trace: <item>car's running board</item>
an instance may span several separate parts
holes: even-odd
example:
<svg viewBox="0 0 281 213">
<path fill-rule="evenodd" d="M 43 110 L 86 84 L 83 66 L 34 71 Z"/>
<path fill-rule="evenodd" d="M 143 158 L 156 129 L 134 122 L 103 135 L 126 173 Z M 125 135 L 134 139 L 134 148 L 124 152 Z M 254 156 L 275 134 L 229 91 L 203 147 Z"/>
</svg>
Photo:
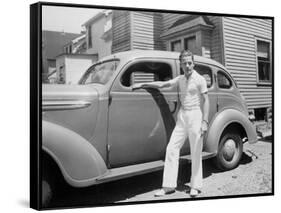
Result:
<svg viewBox="0 0 281 213">
<path fill-rule="evenodd" d="M 202 159 L 205 160 L 213 157 L 216 156 L 216 153 L 212 153 L 203 151 L 202 154 Z M 182 159 L 189 160 L 187 161 L 191 162 L 191 155 L 186 155 L 184 156 L 179 157 Z"/>
<path fill-rule="evenodd" d="M 97 179 L 97 183 L 106 182 L 107 182 L 133 176 L 138 175 L 144 174 L 156 171 L 163 169 L 164 165 L 164 161 L 162 160 L 158 160 L 160 161 L 157 161 L 128 166 L 117 168 L 109 169 L 108 173 L 104 176 L 100 177 L 102 178 Z"/>
<path fill-rule="evenodd" d="M 115 180 L 121 179 L 129 177 L 148 173 L 158 171 L 163 169 L 164 165 L 164 161 L 163 160 L 159 160 L 157 161 L 151 162 L 134 165 L 117 168 L 109 169 L 107 173 L 103 176 L 99 178 L 96 180 L 96 184 L 105 182 L 109 182 Z M 202 152 L 202 158 L 203 160 L 215 156 L 215 153 Z M 186 156 L 181 156 L 180 159 L 191 161 L 191 156 L 189 155 L 184 155 Z"/>
</svg>

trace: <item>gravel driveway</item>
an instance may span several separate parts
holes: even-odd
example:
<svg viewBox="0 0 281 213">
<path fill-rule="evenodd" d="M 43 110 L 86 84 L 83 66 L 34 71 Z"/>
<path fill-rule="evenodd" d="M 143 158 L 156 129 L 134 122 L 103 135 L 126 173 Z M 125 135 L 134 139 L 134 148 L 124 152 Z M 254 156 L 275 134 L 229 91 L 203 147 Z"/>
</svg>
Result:
<svg viewBox="0 0 281 213">
<path fill-rule="evenodd" d="M 244 146 L 244 150 L 241 163 L 236 169 L 225 172 L 221 172 L 214 167 L 210 159 L 203 162 L 204 187 L 202 192 L 199 197 L 210 197 L 215 196 L 238 195 L 249 194 L 272 193 L 272 144 L 270 138 L 266 140 L 261 140 L 255 144 L 251 145 L 247 143 Z M 155 198 L 153 193 L 161 187 L 163 171 L 156 172 L 130 178 L 83 189 L 70 191 L 56 201 L 52 206 L 57 207 L 83 205 L 95 206 L 100 205 L 105 205 L 109 203 L 147 201 L 163 199 L 183 199 L 190 198 L 189 194 L 185 192 L 189 189 L 188 185 L 190 180 L 190 164 L 185 162 L 181 162 L 179 170 L 178 187 L 176 193 L 160 198 Z"/>
<path fill-rule="evenodd" d="M 204 171 L 204 187 L 200 197 L 224 196 L 229 195 L 255 194 L 264 193 L 272 193 L 272 148 L 271 140 L 263 140 L 253 145 L 247 144 L 249 143 L 244 144 L 244 151 L 241 163 L 236 169 L 224 172 L 219 171 L 214 167 L 210 161 L 205 161 L 203 165 Z M 140 194 L 126 200 L 127 201 L 166 199 L 189 198 L 190 196 L 185 192 L 189 190 L 189 182 L 190 172 L 186 172 L 186 170 L 190 171 L 190 164 L 186 165 L 182 164 L 180 168 L 178 187 L 176 193 L 166 196 L 163 198 L 154 198 L 153 195 L 155 191 L 154 190 L 146 193 Z"/>
</svg>

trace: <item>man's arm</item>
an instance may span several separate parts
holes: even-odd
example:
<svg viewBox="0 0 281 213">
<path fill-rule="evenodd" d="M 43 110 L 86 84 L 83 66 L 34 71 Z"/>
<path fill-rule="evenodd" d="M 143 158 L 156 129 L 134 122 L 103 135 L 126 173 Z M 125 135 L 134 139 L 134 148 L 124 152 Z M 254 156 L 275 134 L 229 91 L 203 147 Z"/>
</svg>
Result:
<svg viewBox="0 0 281 213">
<path fill-rule="evenodd" d="M 203 117 L 201 130 L 201 134 L 203 134 L 207 131 L 209 123 L 208 119 L 209 115 L 209 98 L 207 93 L 204 93 L 202 94 L 203 98 Z"/>
<path fill-rule="evenodd" d="M 149 88 L 159 88 L 170 87 L 171 85 L 169 81 L 155 81 L 153 82 L 146 83 L 142 83 L 134 84 L 132 87 L 132 89 Z"/>
<path fill-rule="evenodd" d="M 206 120 L 208 123 L 209 111 L 209 98 L 207 93 L 203 93 L 205 94 L 202 94 L 203 98 L 203 120 Z"/>
</svg>

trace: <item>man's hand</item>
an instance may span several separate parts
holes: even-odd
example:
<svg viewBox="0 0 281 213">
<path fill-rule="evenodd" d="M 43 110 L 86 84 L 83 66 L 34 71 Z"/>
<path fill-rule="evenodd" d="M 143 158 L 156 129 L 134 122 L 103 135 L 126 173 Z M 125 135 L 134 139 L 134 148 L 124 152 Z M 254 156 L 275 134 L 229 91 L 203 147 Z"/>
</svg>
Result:
<svg viewBox="0 0 281 213">
<path fill-rule="evenodd" d="M 132 90 L 140 89 L 143 88 L 143 84 L 141 83 L 137 83 L 132 86 Z"/>
<path fill-rule="evenodd" d="M 201 126 L 201 136 L 202 136 L 207 132 L 208 128 L 208 123 L 204 120 L 203 119 Z"/>
</svg>

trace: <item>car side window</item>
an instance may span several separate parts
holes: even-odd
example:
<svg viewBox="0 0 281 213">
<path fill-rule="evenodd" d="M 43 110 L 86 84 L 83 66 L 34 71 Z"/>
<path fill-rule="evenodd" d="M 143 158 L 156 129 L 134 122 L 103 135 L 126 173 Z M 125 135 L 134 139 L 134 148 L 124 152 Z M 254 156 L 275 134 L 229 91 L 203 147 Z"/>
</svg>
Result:
<svg viewBox="0 0 281 213">
<path fill-rule="evenodd" d="M 130 66 L 124 73 L 121 77 L 121 84 L 126 87 L 129 87 L 136 83 L 144 83 L 156 81 L 165 81 L 169 80 L 173 78 L 171 66 L 169 64 L 161 62 L 154 62 L 149 61 L 145 62 L 138 62 Z"/>
<path fill-rule="evenodd" d="M 232 82 L 230 78 L 223 72 L 222 71 L 218 71 L 217 76 L 218 82 L 218 86 L 219 88 L 228 89 L 232 87 Z"/>
<path fill-rule="evenodd" d="M 211 68 L 207 66 L 196 64 L 194 68 L 198 73 L 204 77 L 207 83 L 207 88 L 210 88 L 211 87 L 213 83 L 212 72 Z"/>
</svg>

